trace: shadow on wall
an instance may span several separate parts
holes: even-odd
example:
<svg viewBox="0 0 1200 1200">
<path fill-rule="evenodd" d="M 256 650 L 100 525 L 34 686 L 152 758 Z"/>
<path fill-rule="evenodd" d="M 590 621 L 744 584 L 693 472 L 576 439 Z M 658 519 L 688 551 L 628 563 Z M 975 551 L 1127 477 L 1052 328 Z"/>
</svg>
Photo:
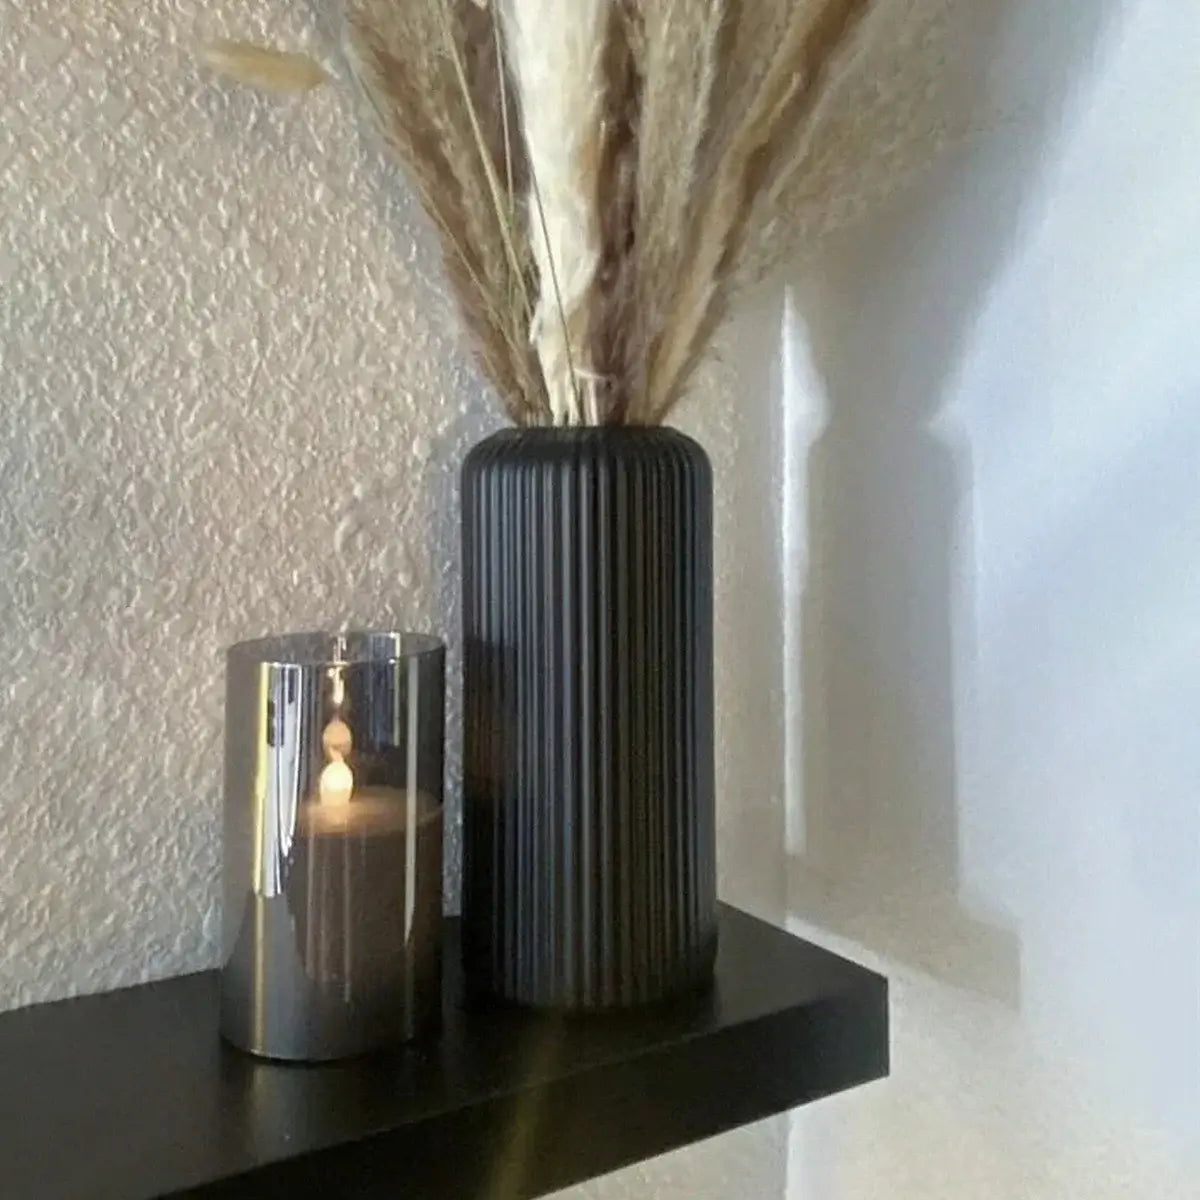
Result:
<svg viewBox="0 0 1200 1200">
<path fill-rule="evenodd" d="M 446 714 L 447 828 L 444 855 L 444 901 L 447 913 L 461 912 L 462 823 L 462 738 L 461 541 L 460 468 L 468 449 L 493 432 L 498 422 L 499 403 L 466 365 L 458 373 L 462 395 L 471 396 L 471 403 L 462 406 L 432 449 L 428 465 L 427 508 L 423 527 L 430 530 L 431 545 L 441 548 L 442 559 L 431 565 L 434 579 L 437 629 L 447 642 Z"/>
<path fill-rule="evenodd" d="M 1040 159 L 1116 1 L 1077 0 L 1053 6 L 1011 0 L 998 5 L 987 37 L 972 41 L 982 80 L 996 63 L 986 107 L 1016 118 L 982 137 L 965 162 L 950 162 L 870 229 L 833 248 L 819 275 L 801 285 L 813 366 L 827 388 L 827 422 L 797 474 L 808 476 L 807 580 L 798 611 L 803 724 L 798 789 L 802 789 L 803 835 L 793 839 L 788 907 L 796 916 L 825 925 L 885 956 L 1017 1006 L 1020 995 L 1020 946 L 1016 932 L 968 910 L 960 893 L 958 810 L 971 747 L 961 719 L 973 671 L 971 581 L 974 559 L 971 452 L 951 413 L 940 411 L 977 313 L 1017 242 L 1037 185 Z"/>
<path fill-rule="evenodd" d="M 786 915 L 786 858 L 784 847 L 785 784 L 783 771 L 786 736 L 780 656 L 782 598 L 780 588 L 780 543 L 779 396 L 781 389 L 779 339 L 782 288 L 769 288 L 752 299 L 726 331 L 702 392 L 677 415 L 682 428 L 697 438 L 710 454 L 714 471 L 715 669 L 717 765 L 718 875 L 721 898 L 768 920 L 782 922 Z"/>
</svg>

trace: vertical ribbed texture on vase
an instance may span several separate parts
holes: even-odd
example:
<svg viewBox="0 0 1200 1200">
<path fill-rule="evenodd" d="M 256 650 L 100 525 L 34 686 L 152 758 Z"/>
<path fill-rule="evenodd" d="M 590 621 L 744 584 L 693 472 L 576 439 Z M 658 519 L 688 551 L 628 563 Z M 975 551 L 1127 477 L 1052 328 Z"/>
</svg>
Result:
<svg viewBox="0 0 1200 1200">
<path fill-rule="evenodd" d="M 716 939 L 712 644 L 712 473 L 703 449 L 684 435 L 666 429 L 507 429 L 474 448 L 464 464 L 462 480 L 464 659 L 464 948 L 469 983 L 479 991 L 522 1004 L 565 1009 L 598 1009 L 652 1002 L 701 986 L 711 975 Z"/>
</svg>

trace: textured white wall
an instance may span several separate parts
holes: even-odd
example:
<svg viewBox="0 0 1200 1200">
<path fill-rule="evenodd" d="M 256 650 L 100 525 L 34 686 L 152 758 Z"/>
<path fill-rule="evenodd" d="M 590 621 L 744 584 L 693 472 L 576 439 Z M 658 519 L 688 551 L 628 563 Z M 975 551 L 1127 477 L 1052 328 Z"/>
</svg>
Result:
<svg viewBox="0 0 1200 1200">
<path fill-rule="evenodd" d="M 247 634 L 341 621 L 447 627 L 443 611 L 454 554 L 446 492 L 452 463 L 487 409 L 453 348 L 450 310 L 431 281 L 435 259 L 413 235 L 413 206 L 356 138 L 346 96 L 331 88 L 306 103 L 269 102 L 202 77 L 186 52 L 199 35 L 227 32 L 244 5 L 5 3 L 0 8 L 0 235 L 3 506 L 0 510 L 0 656 L 6 664 L 0 739 L 0 1008 L 206 965 L 216 948 L 222 646 Z M 294 5 L 257 4 L 237 28 L 291 43 L 316 39 Z"/>
<path fill-rule="evenodd" d="M 790 1194 L 800 1200 L 864 1200 L 885 1195 L 926 1200 L 1151 1200 L 1200 1196 L 1200 623 L 1200 203 L 1200 8 L 1172 0 L 1012 0 L 1001 25 L 990 83 L 997 106 L 1015 117 L 884 221 L 839 250 L 804 294 L 814 302 L 809 362 L 797 327 L 789 481 L 788 595 L 801 631 L 787 677 L 798 688 L 789 905 L 796 925 L 876 963 L 893 977 L 894 1071 L 891 1080 L 795 1115 Z"/>
<path fill-rule="evenodd" d="M 204 38 L 236 34 L 328 53 L 327 5 L 222 1 L 0 0 L 0 662 L 0 1009 L 209 966 L 217 951 L 222 647 L 247 635 L 343 622 L 456 631 L 456 468 L 465 448 L 497 420 L 465 358 L 456 350 L 455 318 L 414 201 L 357 129 L 346 93 L 330 87 L 300 101 L 270 101 L 204 77 L 189 53 Z M 781 729 L 769 692 L 778 615 L 774 530 L 777 489 L 768 448 L 770 374 L 751 353 L 748 373 L 729 367 L 715 384 L 761 400 L 761 419 L 737 420 L 710 398 L 684 414 L 684 424 L 709 447 L 717 474 L 719 721 L 732 750 L 720 763 L 723 885 L 728 895 L 781 914 L 780 781 L 760 764 L 776 759 Z M 590 1186 L 584 1193 L 706 1197 L 783 1194 L 786 1127 L 776 1121 Z M 451 840 L 448 891 L 455 892 L 457 840 Z M 776 341 L 767 330 L 760 359 L 771 362 Z"/>
</svg>

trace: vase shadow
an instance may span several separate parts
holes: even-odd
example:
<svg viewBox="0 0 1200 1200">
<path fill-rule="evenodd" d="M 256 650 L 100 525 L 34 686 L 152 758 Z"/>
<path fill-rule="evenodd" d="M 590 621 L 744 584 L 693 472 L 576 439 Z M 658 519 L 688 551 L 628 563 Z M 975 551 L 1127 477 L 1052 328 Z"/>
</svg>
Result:
<svg viewBox="0 0 1200 1200">
<path fill-rule="evenodd" d="M 425 510 L 422 520 L 430 533 L 430 545 L 439 548 L 439 558 L 430 564 L 432 603 L 437 616 L 437 626 L 446 643 L 446 728 L 449 734 L 446 744 L 444 872 L 444 905 L 447 913 L 456 914 L 461 911 L 463 770 L 461 732 L 463 719 L 461 591 L 461 537 L 460 468 L 467 451 L 495 428 L 494 399 L 481 379 L 467 366 L 456 374 L 463 388 L 476 394 L 475 404 L 463 405 L 432 443 L 423 491 Z"/>
<path fill-rule="evenodd" d="M 693 398 L 683 404 L 671 419 L 705 446 L 712 462 L 714 485 L 714 661 L 719 894 L 723 900 L 770 921 L 782 922 L 786 916 L 786 874 L 784 858 L 784 782 L 782 770 L 786 733 L 780 683 L 780 480 L 778 448 L 782 431 L 776 406 L 762 405 L 753 421 L 744 419 L 747 398 L 777 397 L 782 386 L 779 349 L 781 287 L 768 287 L 753 296 L 732 321 Z"/>
<path fill-rule="evenodd" d="M 834 420 L 813 446 L 809 460 L 809 582 L 802 604 L 804 852 L 789 874 L 789 909 L 909 965 L 1016 1006 L 1019 999 L 1019 942 L 1014 932 L 968 911 L 960 895 L 958 808 L 964 734 L 958 708 L 973 660 L 966 598 L 956 580 L 970 561 L 971 461 L 968 445 L 931 434 L 914 411 L 912 422 L 877 422 L 870 428 Z"/>
<path fill-rule="evenodd" d="M 835 247 L 820 270 L 794 282 L 806 316 L 811 364 L 827 395 L 826 425 L 813 442 L 797 451 L 808 493 L 804 563 L 788 562 L 788 572 L 800 571 L 797 639 L 801 750 L 791 783 L 804 813 L 790 842 L 789 907 L 791 914 L 853 939 L 877 954 L 1017 1007 L 1020 1000 L 1020 941 L 1017 931 L 970 893 L 962 876 L 960 815 L 972 772 L 975 652 L 973 595 L 975 521 L 971 446 L 964 422 L 947 402 L 988 292 L 1015 253 L 1037 195 L 1041 158 L 1115 5 L 1074 2 L 1050 15 L 1023 0 L 998 4 L 989 43 L 971 47 L 990 64 L 1030 40 L 1031 21 L 1040 21 L 1035 59 L 1021 61 L 1003 87 L 1022 96 L 1021 119 L 995 129 L 967 154 L 942 166 L 867 230 Z"/>
</svg>

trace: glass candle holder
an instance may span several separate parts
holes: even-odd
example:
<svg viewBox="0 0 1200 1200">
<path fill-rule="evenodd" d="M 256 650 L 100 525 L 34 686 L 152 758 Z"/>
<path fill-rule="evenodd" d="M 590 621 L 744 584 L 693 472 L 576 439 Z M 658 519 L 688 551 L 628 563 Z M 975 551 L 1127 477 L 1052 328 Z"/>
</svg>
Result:
<svg viewBox="0 0 1200 1200">
<path fill-rule="evenodd" d="M 410 633 L 345 632 L 290 635 L 240 643 L 227 652 L 224 808 L 224 907 L 220 1021 L 222 1036 L 241 1049 L 272 1058 L 314 1061 L 349 1056 L 416 1036 L 436 1024 L 440 1010 L 443 816 L 444 646 L 436 637 Z"/>
</svg>

